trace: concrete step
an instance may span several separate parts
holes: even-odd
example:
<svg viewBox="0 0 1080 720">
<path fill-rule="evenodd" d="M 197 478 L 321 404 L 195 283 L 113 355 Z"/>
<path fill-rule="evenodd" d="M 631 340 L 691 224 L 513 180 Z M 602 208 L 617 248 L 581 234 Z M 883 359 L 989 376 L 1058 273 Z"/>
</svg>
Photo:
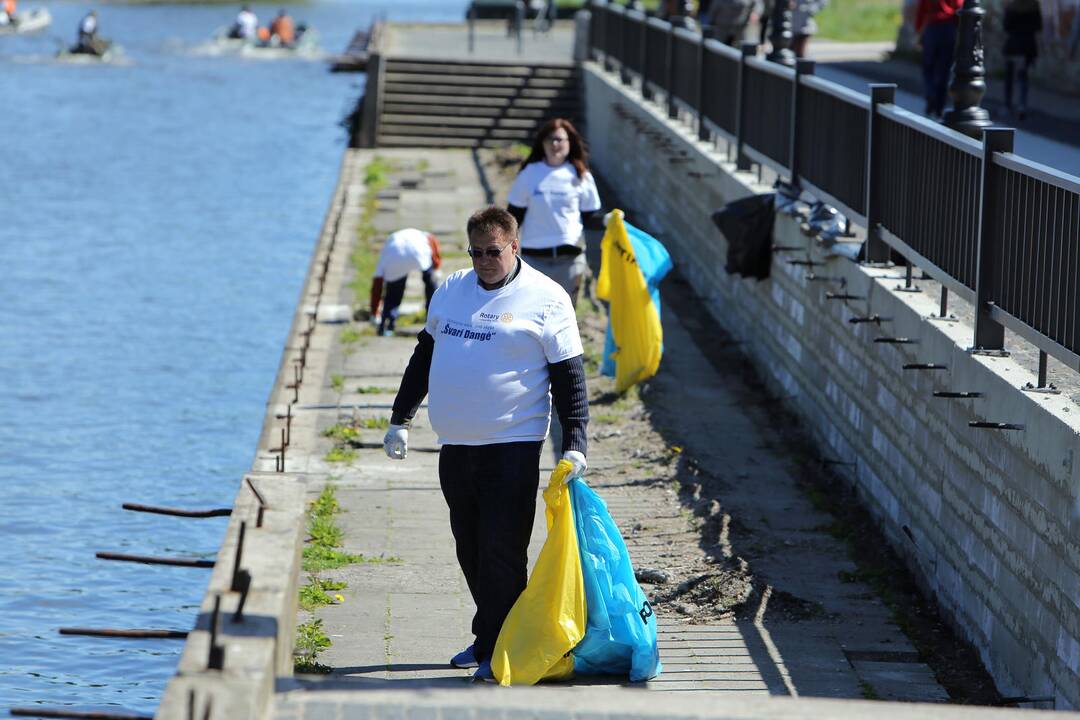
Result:
<svg viewBox="0 0 1080 720">
<path fill-rule="evenodd" d="M 579 115 L 579 103 L 551 104 L 544 108 L 529 108 L 507 107 L 507 103 L 496 106 L 469 104 L 471 105 L 432 104 L 401 102 L 384 102 L 382 109 L 384 116 L 392 114 L 458 116 L 476 118 L 513 118 L 528 119 L 540 121 L 552 116 L 554 112 L 561 114 Z"/>
<path fill-rule="evenodd" d="M 456 137 L 424 136 L 379 134 L 376 141 L 378 147 L 429 147 L 452 148 L 499 147 L 505 147 L 520 141 L 512 139 L 493 139 L 489 138 L 479 139 Z"/>
<path fill-rule="evenodd" d="M 424 58 L 402 58 L 396 56 L 388 59 L 387 69 L 412 72 L 421 71 L 462 73 L 467 74 L 485 74 L 503 76 L 519 76 L 526 75 L 552 77 L 576 76 L 577 72 L 573 64 L 565 63 L 518 64 L 510 63 L 484 63 Z"/>
<path fill-rule="evenodd" d="M 384 112 L 379 121 L 384 125 L 410 125 L 448 127 L 494 128 L 507 129 L 534 130 L 541 124 L 541 120 L 492 117 L 483 117 L 435 114 L 416 114 L 412 113 L 402 114 Z"/>
<path fill-rule="evenodd" d="M 560 88 L 530 88 L 459 86 L 450 86 L 443 84 L 429 84 L 393 82 L 385 85 L 385 94 L 403 93 L 410 94 L 422 94 L 437 97 L 458 97 L 463 95 L 474 97 L 524 98 L 553 99 L 577 99 L 577 92 L 564 90 Z"/>
<path fill-rule="evenodd" d="M 399 83 L 438 84 L 453 86 L 459 85 L 481 87 L 517 88 L 523 87 L 557 89 L 561 88 L 576 89 L 578 84 L 574 80 L 558 78 L 514 77 L 429 73 L 405 73 L 388 71 L 383 78 L 388 85 Z"/>
<path fill-rule="evenodd" d="M 539 97 L 506 97 L 474 96 L 461 94 L 433 96 L 429 94 L 406 91 L 393 91 L 388 88 L 383 95 L 383 105 L 399 103 L 429 105 L 451 105 L 464 108 L 509 109 L 551 111 L 563 108 L 580 108 L 580 99 L 577 95 L 569 96 Z"/>
<path fill-rule="evenodd" d="M 386 123 L 379 126 L 379 135 L 410 136 L 423 136 L 468 139 L 501 139 L 521 141 L 528 141 L 532 139 L 534 129 L 508 129 L 473 127 L 449 127 L 437 125 L 423 125 Z"/>
</svg>

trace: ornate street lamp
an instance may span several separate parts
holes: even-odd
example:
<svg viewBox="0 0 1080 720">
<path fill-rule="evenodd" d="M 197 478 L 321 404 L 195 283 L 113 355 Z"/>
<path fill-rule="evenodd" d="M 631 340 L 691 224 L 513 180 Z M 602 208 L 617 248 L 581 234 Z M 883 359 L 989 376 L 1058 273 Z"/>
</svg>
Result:
<svg viewBox="0 0 1080 720">
<path fill-rule="evenodd" d="M 948 127 L 978 139 L 982 138 L 982 129 L 993 126 L 988 111 L 979 105 L 986 92 L 984 54 L 981 32 L 983 18 L 987 12 L 980 6 L 980 0 L 965 0 L 963 7 L 958 13 L 959 23 L 952 81 L 949 89 L 954 108 L 945 113 L 943 120 Z"/>
<path fill-rule="evenodd" d="M 795 56 L 791 48 L 793 44 L 791 0 L 774 0 L 770 19 L 771 31 L 769 38 L 771 45 L 771 50 L 765 59 L 788 66 L 795 66 Z"/>
</svg>

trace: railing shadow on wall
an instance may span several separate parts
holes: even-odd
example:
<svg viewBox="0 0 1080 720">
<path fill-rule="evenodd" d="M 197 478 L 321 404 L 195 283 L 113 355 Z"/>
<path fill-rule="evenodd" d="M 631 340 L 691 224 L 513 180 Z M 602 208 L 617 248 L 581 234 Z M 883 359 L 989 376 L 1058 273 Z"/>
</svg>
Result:
<svg viewBox="0 0 1080 720">
<path fill-rule="evenodd" d="M 794 69 L 757 57 L 757 45 L 748 43 L 737 49 L 616 4 L 594 0 L 590 3 L 589 56 L 620 76 L 622 83 L 639 87 L 645 99 L 661 101 L 672 119 L 685 112 L 696 126 L 700 140 L 723 139 L 728 145 L 729 158 L 746 170 L 755 162 L 831 205 L 868 230 L 864 259 L 870 263 L 887 263 L 893 251 L 977 308 L 972 352 L 1003 355 L 1006 327 L 1040 350 L 1039 386 L 1045 386 L 1047 354 L 1080 372 L 1080 179 L 1013 154 L 1013 129 L 988 128 L 980 142 L 895 106 L 895 85 L 870 85 L 868 96 L 815 76 L 813 61 L 800 60 Z"/>
</svg>

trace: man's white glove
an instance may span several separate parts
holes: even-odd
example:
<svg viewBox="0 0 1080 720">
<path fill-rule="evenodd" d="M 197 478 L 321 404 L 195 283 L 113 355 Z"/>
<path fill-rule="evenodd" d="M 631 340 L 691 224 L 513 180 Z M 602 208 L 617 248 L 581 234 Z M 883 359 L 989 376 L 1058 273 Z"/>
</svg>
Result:
<svg viewBox="0 0 1080 720">
<path fill-rule="evenodd" d="M 568 477 L 579 477 L 583 476 L 587 469 L 587 464 L 585 455 L 578 451 L 571 450 L 564 452 L 562 459 L 568 461 L 573 465 L 573 469 Z"/>
<path fill-rule="evenodd" d="M 391 459 L 402 460 L 406 458 L 408 447 L 408 429 L 402 425 L 391 424 L 387 432 L 384 437 L 384 450 L 387 456 Z"/>
</svg>

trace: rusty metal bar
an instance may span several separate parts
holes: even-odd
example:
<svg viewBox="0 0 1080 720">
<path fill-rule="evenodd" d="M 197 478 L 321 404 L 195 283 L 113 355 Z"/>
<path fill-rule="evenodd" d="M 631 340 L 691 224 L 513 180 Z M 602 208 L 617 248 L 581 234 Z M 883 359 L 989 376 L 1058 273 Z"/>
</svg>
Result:
<svg viewBox="0 0 1080 720">
<path fill-rule="evenodd" d="M 224 656 L 225 650 L 224 646 L 218 645 L 217 641 L 221 596 L 219 594 L 215 596 L 214 607 L 210 623 L 210 639 L 207 665 L 207 669 L 214 670 L 222 670 L 224 667 Z"/>
<path fill-rule="evenodd" d="M 968 426 L 974 428 L 1008 430 L 1024 430 L 1025 426 L 1021 424 L 1006 423 L 975 421 L 969 421 Z"/>
<path fill-rule="evenodd" d="M 933 394 L 934 397 L 957 399 L 969 399 L 980 398 L 985 395 L 981 392 L 965 392 L 943 391 L 935 391 Z"/>
<path fill-rule="evenodd" d="M 237 608 L 232 617 L 232 622 L 237 623 L 243 622 L 243 611 L 252 583 L 252 577 L 250 572 L 246 570 L 239 570 L 234 580 L 234 584 L 233 591 L 241 593 Z"/>
<path fill-rule="evenodd" d="M 12 707 L 10 711 L 11 716 L 20 717 L 53 718 L 59 718 L 81 720 L 153 720 L 152 716 L 139 715 L 126 713 L 118 713 L 98 711 L 81 711 L 64 708 L 32 707 Z"/>
<path fill-rule="evenodd" d="M 161 629 L 125 629 L 103 628 L 62 627 L 57 631 L 62 635 L 136 639 L 185 639 L 188 635 L 188 631 Z"/>
<path fill-rule="evenodd" d="M 947 370 L 949 366 L 935 363 L 907 363 L 902 366 L 904 370 Z"/>
<path fill-rule="evenodd" d="M 129 562 L 145 564 L 164 565 L 182 567 L 207 568 L 213 568 L 215 561 L 207 560 L 200 560 L 181 558 L 145 556 L 106 552 L 98 552 L 95 556 L 99 559 Z"/>
<path fill-rule="evenodd" d="M 905 337 L 879 337 L 874 339 L 873 343 L 890 344 L 917 344 L 919 340 Z"/>
<path fill-rule="evenodd" d="M 261 529 L 264 519 L 264 513 L 267 506 L 265 499 L 255 486 L 249 477 L 245 477 L 245 481 L 247 485 L 251 490 L 259 504 L 256 521 L 256 527 Z"/>
<path fill-rule="evenodd" d="M 874 323 L 879 325 L 883 322 L 891 321 L 893 318 L 883 317 L 875 314 L 869 316 L 849 318 L 848 322 L 853 324 L 870 323 Z"/>
<path fill-rule="evenodd" d="M 121 507 L 126 510 L 140 512 L 172 516 L 192 518 L 204 518 L 230 516 L 231 512 L 231 508 L 217 508 L 206 510 L 189 510 L 156 506 L 152 506 L 135 503 L 123 503 Z"/>
<path fill-rule="evenodd" d="M 853 295 L 846 293 L 835 293 L 826 291 L 825 299 L 830 300 L 861 300 L 866 299 L 861 296 Z"/>
<path fill-rule="evenodd" d="M 246 531 L 246 521 L 241 521 L 240 524 L 234 561 L 233 571 L 230 590 L 234 592 L 239 591 L 239 581 L 240 566 L 242 561 L 243 549 Z"/>
</svg>

